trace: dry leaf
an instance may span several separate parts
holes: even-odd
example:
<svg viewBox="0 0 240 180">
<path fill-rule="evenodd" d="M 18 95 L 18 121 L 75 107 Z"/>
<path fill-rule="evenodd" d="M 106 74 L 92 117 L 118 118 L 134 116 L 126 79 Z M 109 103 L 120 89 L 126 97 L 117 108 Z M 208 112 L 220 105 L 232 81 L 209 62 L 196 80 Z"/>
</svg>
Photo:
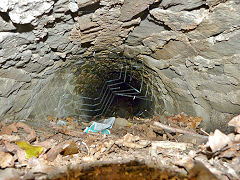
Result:
<svg viewBox="0 0 240 180">
<path fill-rule="evenodd" d="M 196 129 L 199 125 L 203 119 L 202 117 L 198 117 L 186 116 L 183 114 L 178 114 L 174 116 L 167 116 L 166 119 L 167 119 L 169 124 L 171 124 L 172 127 L 178 126 L 181 127 L 187 127 L 192 129 Z"/>
<path fill-rule="evenodd" d="M 188 117 L 188 120 L 187 127 L 192 129 L 196 129 L 200 124 L 203 119 L 202 117 L 190 117 L 192 116 Z"/>
<path fill-rule="evenodd" d="M 198 161 L 196 161 L 195 160 L 194 165 L 192 169 L 190 169 L 188 177 L 192 179 L 199 180 L 218 180 L 216 176 L 207 168 L 202 163 Z"/>
<path fill-rule="evenodd" d="M 20 139 L 21 138 L 17 135 L 12 135 L 2 134 L 4 135 L 0 135 L 0 140 L 12 142 L 19 141 Z"/>
<path fill-rule="evenodd" d="M 150 141 L 144 140 L 140 140 L 140 137 L 138 136 L 134 136 L 131 134 L 127 133 L 123 138 L 118 140 L 115 142 L 117 145 L 124 146 L 129 148 L 138 149 L 146 147 L 150 144 Z"/>
<path fill-rule="evenodd" d="M 30 142 L 34 141 L 36 138 L 36 132 L 34 130 L 24 123 L 20 122 L 16 122 L 18 123 L 14 123 L 6 127 L 2 128 L 1 133 L 0 131 L 0 135 L 7 134 L 5 135 L 10 135 L 14 132 L 17 132 L 18 130 L 18 128 L 23 128 L 24 131 L 30 134 L 26 137 L 26 139 L 29 143 Z"/>
<path fill-rule="evenodd" d="M 240 115 L 237 116 L 231 119 L 228 123 L 229 126 L 234 126 L 237 133 L 240 133 Z"/>
<path fill-rule="evenodd" d="M 63 155 L 66 156 L 68 155 L 77 154 L 79 149 L 78 150 L 78 145 L 76 144 L 74 140 L 72 140 L 71 144 L 64 149 L 63 151 Z"/>
<path fill-rule="evenodd" d="M 76 137 L 83 138 L 85 137 L 85 133 L 84 133 L 80 131 L 81 132 L 77 131 L 71 130 L 61 127 L 57 126 L 52 128 L 57 131 L 63 133 L 61 134 L 66 134 L 67 135 Z"/>
<path fill-rule="evenodd" d="M 221 150 L 221 149 L 229 144 L 231 144 L 231 141 L 229 137 L 217 129 L 216 129 L 214 133 L 214 134 L 209 136 L 208 141 L 206 145 L 207 146 L 209 146 L 211 148 L 212 152 L 217 152 L 215 151 Z"/>
<path fill-rule="evenodd" d="M 0 179 L 3 180 L 20 180 L 20 177 L 17 170 L 14 168 L 7 168 L 5 169 L 0 171 Z"/>
<path fill-rule="evenodd" d="M 57 121 L 57 117 L 52 116 L 48 115 L 46 117 L 48 121 Z"/>
<path fill-rule="evenodd" d="M 16 154 L 18 158 L 19 163 L 23 164 L 24 163 L 26 162 L 25 153 L 25 151 L 15 144 L 10 143 L 6 141 L 4 143 L 6 148 L 8 151 Z"/>
<path fill-rule="evenodd" d="M 123 138 L 123 141 L 128 142 L 134 142 L 139 140 L 141 138 L 138 136 L 134 136 L 131 134 L 127 133 Z"/>
<path fill-rule="evenodd" d="M 16 123 L 14 123 L 8 126 L 4 127 L 3 127 L 0 133 L 0 135 L 6 134 L 7 135 L 11 135 L 13 131 L 14 132 L 18 132 L 17 131 Z"/>
<path fill-rule="evenodd" d="M 55 143 L 54 139 L 48 139 L 45 141 L 34 144 L 37 146 L 41 146 L 45 148 L 44 149 L 43 154 L 48 150 L 55 145 L 56 141 Z"/>
<path fill-rule="evenodd" d="M 72 123 L 74 121 L 74 117 L 67 117 L 66 120 L 67 121 L 70 123 Z"/>
<path fill-rule="evenodd" d="M 34 141 L 36 138 L 36 132 L 34 130 L 24 123 L 20 122 L 19 122 L 16 124 L 17 128 L 23 128 L 25 132 L 29 133 L 29 134 L 26 138 L 27 141 L 30 142 Z"/>
<path fill-rule="evenodd" d="M 12 167 L 14 164 L 14 157 L 9 153 L 4 152 L 0 151 L 0 166 L 1 168 Z"/>
<path fill-rule="evenodd" d="M 31 168 L 31 172 L 36 173 L 48 173 L 53 172 L 53 171 L 55 167 L 52 166 L 48 164 L 45 160 L 37 158 L 32 158 L 30 159 L 29 159 L 27 167 L 30 168 Z"/>
<path fill-rule="evenodd" d="M 68 140 L 66 141 L 65 141 L 54 147 L 49 150 L 46 155 L 47 158 L 45 158 L 49 161 L 54 161 L 56 158 L 58 154 L 59 154 L 67 147 L 71 144 L 72 140 Z"/>
<path fill-rule="evenodd" d="M 240 134 L 237 134 L 234 139 L 234 141 L 240 143 Z"/>
<path fill-rule="evenodd" d="M 19 141 L 15 143 L 22 149 L 25 150 L 26 154 L 26 158 L 29 159 L 33 157 L 38 157 L 43 151 L 43 147 L 39 146 L 34 146 L 30 145 L 25 141 Z"/>
</svg>

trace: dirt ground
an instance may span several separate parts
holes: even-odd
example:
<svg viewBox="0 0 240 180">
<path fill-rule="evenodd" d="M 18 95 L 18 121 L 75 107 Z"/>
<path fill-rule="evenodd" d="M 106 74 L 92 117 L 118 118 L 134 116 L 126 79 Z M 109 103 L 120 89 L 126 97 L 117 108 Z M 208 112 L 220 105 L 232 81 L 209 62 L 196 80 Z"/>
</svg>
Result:
<svg viewBox="0 0 240 180">
<path fill-rule="evenodd" d="M 33 123 L 29 120 L 25 120 L 17 122 L 1 121 L 0 126 L 0 180 L 40 179 L 183 179 L 210 180 L 221 179 L 225 180 L 234 179 L 240 179 L 240 116 L 236 116 L 227 125 L 235 127 L 235 132 L 227 135 L 218 130 L 210 134 L 198 127 L 203 118 L 198 117 L 193 117 L 182 114 L 168 117 L 158 116 L 147 119 L 133 117 L 132 119 L 116 118 L 112 127 L 108 129 L 109 135 L 103 133 L 106 131 L 92 132 L 84 133 L 84 129 L 91 126 L 92 122 L 81 122 L 73 117 L 62 119 L 48 116 L 46 123 Z"/>
</svg>

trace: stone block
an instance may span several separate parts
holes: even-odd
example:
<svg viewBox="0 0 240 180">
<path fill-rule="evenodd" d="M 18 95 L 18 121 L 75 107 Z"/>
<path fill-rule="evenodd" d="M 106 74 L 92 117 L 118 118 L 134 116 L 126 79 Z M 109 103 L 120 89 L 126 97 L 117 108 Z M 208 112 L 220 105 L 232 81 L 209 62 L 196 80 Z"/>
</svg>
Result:
<svg viewBox="0 0 240 180">
<path fill-rule="evenodd" d="M 13 97 L 7 97 L 9 98 L 1 97 L 0 98 L 0 108 L 1 106 L 0 111 L 0 117 L 2 117 L 10 110 L 13 105 Z"/>
<path fill-rule="evenodd" d="M 168 68 L 170 65 L 171 64 L 167 61 L 163 61 L 155 59 L 149 56 L 143 55 L 139 56 L 142 58 L 144 63 L 149 67 L 153 69 L 156 68 L 160 70 Z"/>
<path fill-rule="evenodd" d="M 154 3 L 154 0 L 147 0 L 149 1 L 143 0 L 125 0 L 123 5 L 121 9 L 121 12 L 120 21 L 128 21 L 130 20 L 135 16 L 147 9 L 150 5 Z"/>
<path fill-rule="evenodd" d="M 93 13 L 89 13 L 91 14 L 88 14 L 78 17 L 78 22 L 77 20 L 80 30 L 82 31 L 92 28 L 99 26 L 97 22 L 93 22 L 92 19 L 92 17 Z"/>
<path fill-rule="evenodd" d="M 215 7 L 213 12 L 208 15 L 195 30 L 188 33 L 191 38 L 200 39 L 207 38 L 221 33 L 232 27 L 237 26 L 240 24 L 240 7 L 238 3 L 237 5 L 237 2 L 232 1 L 228 1 L 225 3 L 219 4 L 219 5 Z"/>
<path fill-rule="evenodd" d="M 153 55 L 153 57 L 160 60 L 161 59 L 170 59 L 178 57 L 184 58 L 188 57 L 192 57 L 197 55 L 197 53 L 187 42 L 175 41 L 171 40 L 161 49 L 156 50 L 156 51 Z"/>
<path fill-rule="evenodd" d="M 1 17 L 3 16 L 0 16 L 0 32 L 4 32 L 16 30 L 16 28 L 10 20 L 5 20 Z"/>
<path fill-rule="evenodd" d="M 31 77 L 29 73 L 21 69 L 13 68 L 9 68 L 7 69 L 2 69 L 0 72 L 0 77 L 5 78 L 11 79 L 21 82 L 29 82 L 31 81 Z"/>
<path fill-rule="evenodd" d="M 156 8 L 152 10 L 151 9 L 150 13 L 153 17 L 159 21 L 163 22 L 164 24 L 170 28 L 175 31 L 185 30 L 189 30 L 194 29 L 202 22 L 206 15 L 206 11 L 204 10 L 194 10 L 190 12 L 187 11 L 175 12 L 169 10 L 165 10 Z"/>
<path fill-rule="evenodd" d="M 131 58 L 135 57 L 140 54 L 151 54 L 151 50 L 148 48 L 144 46 L 131 46 L 125 45 L 124 48 L 124 55 Z"/>
<path fill-rule="evenodd" d="M 17 81 L 13 79 L 3 78 L 0 77 L 0 85 L 1 83 L 0 90 L 0 97 L 7 97 L 12 93 L 20 88 L 23 84 L 18 82 Z"/>
<path fill-rule="evenodd" d="M 53 7 L 54 1 L 52 0 L 45 0 L 41 1 L 37 0 L 26 0 L 24 1 L 8 1 L 8 6 L 3 10 L 7 9 L 9 12 L 9 16 L 12 22 L 16 23 L 17 24 L 25 24 L 30 23 L 38 17 L 45 13 L 48 13 Z"/>
<path fill-rule="evenodd" d="M 12 108 L 10 112 L 15 113 L 19 112 L 24 109 L 24 108 L 28 102 L 31 98 L 32 94 L 32 92 L 26 91 L 21 91 L 21 92 L 17 94 L 16 98 L 14 99 L 14 103 Z"/>
<path fill-rule="evenodd" d="M 94 4 L 100 2 L 100 0 L 77 0 L 78 7 L 81 8 Z"/>
<path fill-rule="evenodd" d="M 177 0 L 179 1 L 171 0 L 162 0 L 159 6 L 160 7 L 173 11 L 178 11 L 179 13 L 179 11 L 195 9 L 205 4 L 205 1 L 203 0 Z"/>
<path fill-rule="evenodd" d="M 206 58 L 213 59 L 218 59 L 224 57 L 232 56 L 238 54 L 238 53 L 240 50 L 240 30 L 236 30 L 236 32 L 229 37 L 227 41 L 225 41 L 215 42 L 213 45 L 206 49 L 200 52 L 199 51 L 199 55 L 203 56 Z"/>
<path fill-rule="evenodd" d="M 155 33 L 158 33 L 165 30 L 163 26 L 157 25 L 156 23 L 149 21 L 147 18 L 142 21 L 141 22 L 139 26 L 135 27 L 133 31 L 129 34 L 128 39 L 127 38 L 126 42 L 128 45 L 132 45 L 136 46 L 137 45 L 141 45 L 142 40 L 150 36 Z"/>
</svg>

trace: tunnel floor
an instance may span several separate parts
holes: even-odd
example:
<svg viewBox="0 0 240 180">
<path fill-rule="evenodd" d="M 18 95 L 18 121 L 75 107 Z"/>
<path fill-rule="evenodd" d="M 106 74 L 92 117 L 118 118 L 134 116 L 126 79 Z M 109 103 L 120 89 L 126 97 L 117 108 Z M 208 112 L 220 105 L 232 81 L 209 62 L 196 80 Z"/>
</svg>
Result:
<svg viewBox="0 0 240 180">
<path fill-rule="evenodd" d="M 116 118 L 112 127 L 109 135 L 101 132 L 84 132 L 85 128 L 91 126 L 92 122 L 80 122 L 73 117 L 69 117 L 61 119 L 53 116 L 47 116 L 48 123 L 40 125 L 27 120 L 13 123 L 9 122 L 1 122 L 0 143 L 0 177 L 5 177 L 15 179 L 105 179 L 160 179 L 171 180 L 181 179 L 186 180 L 190 179 L 192 180 L 204 178 L 213 180 L 226 178 L 231 179 L 239 179 L 239 141 L 234 141 L 229 145 L 223 146 L 217 151 L 211 149 L 206 143 L 209 139 L 207 135 L 198 128 L 198 124 L 202 119 L 199 117 L 193 117 L 182 114 L 172 116 L 155 116 L 148 118 L 131 117 L 127 119 L 123 118 Z M 216 136 L 211 135 L 215 142 L 224 142 L 218 131 Z M 238 134 L 230 136 L 237 138 Z M 97 122 L 102 122 L 103 119 Z"/>
</svg>

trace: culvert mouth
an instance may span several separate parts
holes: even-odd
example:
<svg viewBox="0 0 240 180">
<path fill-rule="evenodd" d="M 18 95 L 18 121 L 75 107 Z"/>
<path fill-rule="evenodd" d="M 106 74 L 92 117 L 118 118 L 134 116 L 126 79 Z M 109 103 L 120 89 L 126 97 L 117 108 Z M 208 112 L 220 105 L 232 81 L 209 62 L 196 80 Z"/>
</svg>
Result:
<svg viewBox="0 0 240 180">
<path fill-rule="evenodd" d="M 63 118 L 73 116 L 83 120 L 96 120 L 101 118 L 115 116 L 113 117 L 131 118 L 135 116 L 140 117 L 149 117 L 153 116 L 155 103 L 154 102 L 153 77 L 147 70 L 147 69 L 141 60 L 137 59 L 130 59 L 118 56 L 114 58 L 104 57 L 87 57 L 74 59 L 63 69 L 56 73 L 52 80 L 48 82 L 48 84 L 43 91 L 35 108 L 29 117 L 34 118 L 45 118 L 48 116 L 54 116 L 59 118 Z"/>
<path fill-rule="evenodd" d="M 79 68 L 79 73 L 76 77 L 78 78 L 76 82 L 76 86 L 80 85 L 85 85 L 85 87 L 75 89 L 77 94 L 82 93 L 82 103 L 80 106 L 78 116 L 85 118 L 99 118 L 102 116 L 115 116 L 128 118 L 132 116 L 149 116 L 152 114 L 153 104 L 153 94 L 152 87 L 150 83 L 144 80 L 144 67 L 142 63 L 136 60 L 131 59 L 129 60 L 123 58 L 117 61 L 113 59 L 103 60 L 99 62 L 96 58 L 92 58 L 85 61 L 83 66 Z"/>
</svg>

